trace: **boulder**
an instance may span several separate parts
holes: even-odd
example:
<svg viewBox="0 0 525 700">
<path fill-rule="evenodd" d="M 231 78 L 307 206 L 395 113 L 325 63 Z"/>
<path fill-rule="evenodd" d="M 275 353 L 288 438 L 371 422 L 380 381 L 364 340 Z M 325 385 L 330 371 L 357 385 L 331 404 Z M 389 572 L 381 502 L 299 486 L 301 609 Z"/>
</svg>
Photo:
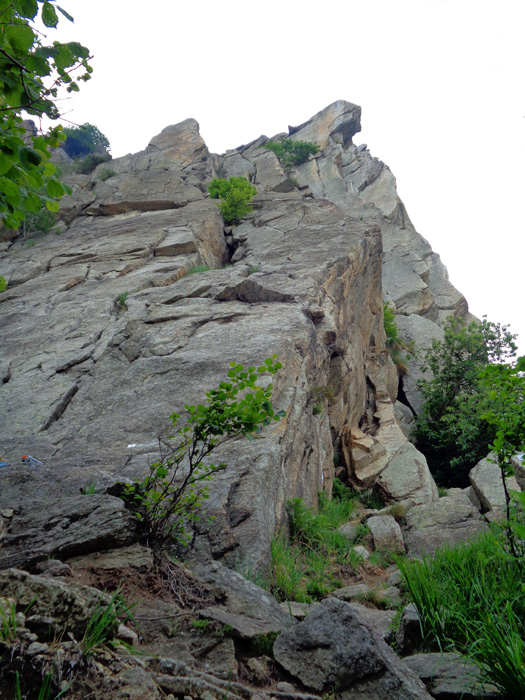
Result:
<svg viewBox="0 0 525 700">
<path fill-rule="evenodd" d="M 382 515 L 380 516 L 372 516 L 367 519 L 367 524 L 370 529 L 374 542 L 374 547 L 379 550 L 400 553 L 404 553 L 405 549 L 402 532 L 400 527 L 393 516 L 389 515 Z"/>
<path fill-rule="evenodd" d="M 13 598 L 20 609 L 27 609 L 32 617 L 37 616 L 47 619 L 57 634 L 62 633 L 66 630 L 74 635 L 77 639 L 81 639 L 88 623 L 95 610 L 100 604 L 108 605 L 111 599 L 109 595 L 90 587 L 62 581 L 51 577 L 35 575 L 16 569 L 10 569 L 0 572 L 0 589 L 3 595 Z"/>
<path fill-rule="evenodd" d="M 497 458 L 494 454 L 488 457 L 480 460 L 470 472 L 469 477 L 472 486 L 481 505 L 482 512 L 495 511 L 501 513 L 505 510 L 506 502 L 504 488 L 502 482 L 500 469 L 497 463 Z M 506 477 L 507 489 L 517 491 L 521 490 L 515 477 Z"/>
<path fill-rule="evenodd" d="M 399 448 L 380 475 L 377 482 L 381 490 L 389 499 L 409 506 L 425 504 L 429 504 L 439 499 L 437 487 L 431 475 L 424 455 L 415 448 L 412 444 L 407 442 Z"/>
<path fill-rule="evenodd" d="M 365 621 L 351 605 L 332 598 L 323 601 L 304 621 L 285 631 L 278 637 L 273 648 L 276 661 L 306 687 L 320 693 L 325 692 L 336 686 L 342 698 L 376 699 L 387 696 L 393 700 L 428 700 L 429 696 L 421 683 L 403 664 L 375 631 Z"/>
<path fill-rule="evenodd" d="M 207 584 L 212 584 L 215 590 L 220 591 L 221 603 L 217 605 L 209 606 L 200 611 L 200 616 L 232 627 L 236 635 L 242 639 L 249 640 L 259 636 L 281 631 L 293 623 L 289 613 L 283 611 L 276 600 L 271 594 L 245 578 L 240 574 L 216 562 L 212 562 L 207 568 L 201 567 L 197 568 L 196 573 L 199 579 Z"/>
<path fill-rule="evenodd" d="M 432 555 L 439 547 L 465 542 L 488 530 L 487 525 L 468 496 L 461 489 L 450 489 L 448 495 L 431 503 L 414 507 L 407 512 L 404 538 L 408 553 L 412 556 L 418 556 L 422 554 Z"/>
<path fill-rule="evenodd" d="M 363 583 L 356 584 L 337 589 L 330 594 L 330 595 L 343 601 L 350 602 L 357 598 L 358 599 L 363 599 L 373 591 L 369 586 Z"/>
</svg>

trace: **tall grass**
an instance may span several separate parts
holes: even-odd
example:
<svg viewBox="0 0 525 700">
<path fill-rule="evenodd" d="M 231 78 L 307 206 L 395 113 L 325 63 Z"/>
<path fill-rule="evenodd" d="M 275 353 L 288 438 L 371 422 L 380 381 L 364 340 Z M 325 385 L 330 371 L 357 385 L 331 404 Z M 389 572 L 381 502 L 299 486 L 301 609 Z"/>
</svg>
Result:
<svg viewBox="0 0 525 700">
<path fill-rule="evenodd" d="M 329 500 L 324 493 L 319 494 L 319 513 L 315 512 L 304 505 L 301 499 L 292 499 L 287 505 L 290 533 L 289 539 L 282 533 L 275 538 L 272 545 L 272 565 L 266 586 L 279 600 L 295 600 L 301 602 L 309 602 L 313 599 L 321 599 L 343 584 L 338 578 L 338 570 L 343 564 L 354 568 L 361 562 L 361 558 L 352 550 L 352 546 L 346 537 L 337 531 L 338 527 L 350 519 L 356 507 L 356 501 L 344 487 L 336 488 L 333 499 Z"/>
<path fill-rule="evenodd" d="M 422 632 L 427 647 L 436 644 L 442 649 L 454 649 L 468 656 L 481 668 L 486 679 L 501 689 L 509 699 L 522 700 L 525 696 L 525 586 L 521 562 L 509 555 L 501 538 L 494 534 L 486 534 L 473 542 L 437 551 L 433 559 L 425 558 L 420 562 L 397 558 L 396 562 L 403 576 L 410 596 L 418 610 Z"/>
</svg>

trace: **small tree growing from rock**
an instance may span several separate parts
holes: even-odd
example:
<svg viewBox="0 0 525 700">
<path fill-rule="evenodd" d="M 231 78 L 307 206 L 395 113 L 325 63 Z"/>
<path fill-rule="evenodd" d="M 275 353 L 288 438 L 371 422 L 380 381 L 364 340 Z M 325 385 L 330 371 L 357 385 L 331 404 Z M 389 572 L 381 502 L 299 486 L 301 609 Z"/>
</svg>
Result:
<svg viewBox="0 0 525 700">
<path fill-rule="evenodd" d="M 200 519 L 199 510 L 204 500 L 208 498 L 207 483 L 220 471 L 227 467 L 224 463 L 213 464 L 206 460 L 212 451 L 226 442 L 240 436 L 252 437 L 264 427 L 286 415 L 284 411 L 274 411 L 271 401 L 273 385 L 260 386 L 257 381 L 266 375 L 274 375 L 282 366 L 273 354 L 259 367 L 251 366 L 247 368 L 235 362 L 231 362 L 226 381 L 221 382 L 217 388 L 206 393 L 207 400 L 205 404 L 183 406 L 186 412 L 185 420 L 181 425 L 181 415 L 175 412 L 170 416 L 176 432 L 171 437 L 177 442 L 161 459 L 150 466 L 150 474 L 143 479 L 124 486 L 124 499 L 129 505 L 138 520 L 144 524 L 152 545 L 159 548 L 171 538 L 187 544 L 189 537 L 188 525 Z"/>
<path fill-rule="evenodd" d="M 244 177 L 230 177 L 229 180 L 221 178 L 215 178 L 208 187 L 210 198 L 221 200 L 218 205 L 220 209 L 226 224 L 237 224 L 243 216 L 252 211 L 250 204 L 251 198 L 257 194 L 256 188 Z"/>
</svg>

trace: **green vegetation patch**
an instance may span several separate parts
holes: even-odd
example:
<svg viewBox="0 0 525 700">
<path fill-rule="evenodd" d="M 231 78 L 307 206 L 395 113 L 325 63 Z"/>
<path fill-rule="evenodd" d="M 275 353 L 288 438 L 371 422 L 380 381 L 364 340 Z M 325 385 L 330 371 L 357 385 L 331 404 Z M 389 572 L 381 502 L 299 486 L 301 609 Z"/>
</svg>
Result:
<svg viewBox="0 0 525 700">
<path fill-rule="evenodd" d="M 229 180 L 221 178 L 214 178 L 208 187 L 210 198 L 220 200 L 219 207 L 224 219 L 226 225 L 237 224 L 244 216 L 252 211 L 251 200 L 257 193 L 256 189 L 245 177 L 230 177 Z"/>
<path fill-rule="evenodd" d="M 272 151 L 278 157 L 286 172 L 289 173 L 293 167 L 299 166 L 306 162 L 310 155 L 314 155 L 319 152 L 320 147 L 314 143 L 305 141 L 295 140 L 285 137 L 275 141 L 268 141 L 261 147 Z"/>
<path fill-rule="evenodd" d="M 467 656 L 480 667 L 486 679 L 501 689 L 507 698 L 519 700 L 525 697 L 525 600 L 523 578 L 525 571 L 525 562 L 510 555 L 503 535 L 489 533 L 470 543 L 436 551 L 434 558 L 424 557 L 422 561 L 412 561 L 402 558 L 396 560 L 405 582 L 410 597 L 418 610 L 425 648 L 457 651 Z"/>
<path fill-rule="evenodd" d="M 360 557 L 352 550 L 352 544 L 336 529 L 351 518 L 356 508 L 356 501 L 345 487 L 341 485 L 335 491 L 331 501 L 322 492 L 319 496 L 319 513 L 315 512 L 304 505 L 301 499 L 292 499 L 287 506 L 290 534 L 289 539 L 282 532 L 272 542 L 272 566 L 264 586 L 280 600 L 295 600 L 299 602 L 308 602 L 324 598 L 343 584 L 339 577 L 343 570 L 347 573 L 354 571 L 361 561 Z"/>
</svg>

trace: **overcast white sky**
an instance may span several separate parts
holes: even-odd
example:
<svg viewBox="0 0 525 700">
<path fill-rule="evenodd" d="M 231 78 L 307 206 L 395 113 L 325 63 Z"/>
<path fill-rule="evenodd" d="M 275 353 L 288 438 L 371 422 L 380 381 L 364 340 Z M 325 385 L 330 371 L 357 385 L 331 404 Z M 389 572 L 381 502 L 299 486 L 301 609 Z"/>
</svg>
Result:
<svg viewBox="0 0 525 700">
<path fill-rule="evenodd" d="M 524 87 L 525 45 L 523 34 L 525 11 L 523 0 L 353 0 L 316 2 L 289 0 L 199 2 L 166 0 L 61 0 L 60 4 L 76 18 L 73 26 L 63 19 L 60 33 L 49 31 L 49 38 L 81 41 L 95 54 L 93 79 L 63 106 L 72 122 L 93 122 L 110 140 L 114 157 L 141 150 L 163 127 L 194 116 L 210 151 L 220 153 L 264 135 L 270 136 L 306 120 L 338 98 L 362 105 L 362 133 L 355 136 L 355 143 L 367 143 L 373 155 L 387 163 L 397 178 L 398 190 L 417 229 L 426 237 L 447 266 L 452 283 L 467 296 L 472 313 L 509 324 L 520 336 L 521 354 L 525 354 L 524 273 L 525 242 L 524 209 L 525 104 Z"/>
</svg>

